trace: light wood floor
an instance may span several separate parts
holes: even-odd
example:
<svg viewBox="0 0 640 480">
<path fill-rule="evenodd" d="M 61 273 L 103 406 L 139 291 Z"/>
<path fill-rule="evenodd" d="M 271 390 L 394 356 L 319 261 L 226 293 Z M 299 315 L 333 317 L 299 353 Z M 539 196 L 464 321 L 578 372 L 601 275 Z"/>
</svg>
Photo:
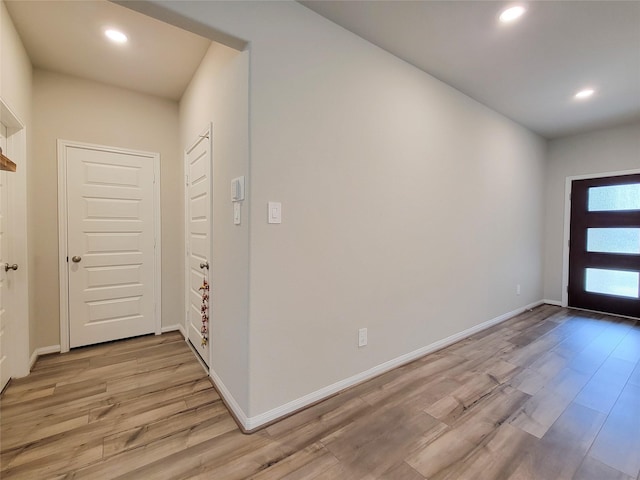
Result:
<svg viewBox="0 0 640 480">
<path fill-rule="evenodd" d="M 640 322 L 543 306 L 454 345 L 353 388 L 252 435 L 242 435 L 179 334 L 144 337 L 41 358 L 28 378 L 13 381 L 1 400 L 1 479 L 238 479 L 382 479 L 393 480 L 446 479 L 541 479 L 640 480 Z"/>
</svg>

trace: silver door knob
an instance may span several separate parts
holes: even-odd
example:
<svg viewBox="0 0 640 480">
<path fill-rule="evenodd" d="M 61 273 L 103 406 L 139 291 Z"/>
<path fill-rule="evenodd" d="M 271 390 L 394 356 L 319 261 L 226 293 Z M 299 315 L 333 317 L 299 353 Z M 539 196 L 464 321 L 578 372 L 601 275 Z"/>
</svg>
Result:
<svg viewBox="0 0 640 480">
<path fill-rule="evenodd" d="M 4 269 L 6 273 L 7 272 L 10 270 L 16 271 L 18 269 L 18 265 L 17 264 L 13 264 L 11 265 L 7 263 L 4 265 Z"/>
<path fill-rule="evenodd" d="M 78 256 L 74 256 L 73 255 L 72 260 L 75 263 L 79 263 L 82 259 L 82 257 Z"/>
<path fill-rule="evenodd" d="M 203 269 L 209 269 L 209 264 L 207 260 L 206 262 L 204 262 L 200 263 L 200 268 Z"/>
</svg>

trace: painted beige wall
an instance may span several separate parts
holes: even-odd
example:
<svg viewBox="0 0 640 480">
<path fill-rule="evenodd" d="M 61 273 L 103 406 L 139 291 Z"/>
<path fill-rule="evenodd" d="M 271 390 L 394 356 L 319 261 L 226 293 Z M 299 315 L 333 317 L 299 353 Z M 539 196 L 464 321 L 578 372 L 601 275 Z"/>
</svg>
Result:
<svg viewBox="0 0 640 480">
<path fill-rule="evenodd" d="M 18 35 L 4 2 L 0 0 L 0 57 L 3 62 L 0 69 L 0 93 L 3 99 L 20 119 L 23 123 L 27 124 L 31 117 L 32 66 L 21 40 Z"/>
<path fill-rule="evenodd" d="M 562 277 L 564 234 L 564 210 L 566 177 L 591 174 L 601 174 L 605 176 L 609 173 L 636 169 L 640 169 L 640 121 L 616 127 L 550 141 L 549 146 L 546 172 L 545 239 L 544 299 L 560 302 L 562 298 Z"/>
<path fill-rule="evenodd" d="M 262 12 L 266 27 L 252 43 L 253 114 L 252 149 L 253 212 L 251 252 L 251 416 L 265 412 L 289 401 L 413 351 L 541 298 L 541 226 L 544 141 L 426 74 L 329 23 L 294 6 L 290 10 Z M 283 225 L 268 225 L 261 212 L 269 199 L 283 201 Z M 365 348 L 357 348 L 357 331 L 367 326 L 370 344 Z M 516 283 L 522 283 L 522 295 L 516 296 Z"/>
<path fill-rule="evenodd" d="M 211 328 L 212 353 L 211 368 L 229 390 L 242 409 L 246 411 L 248 404 L 248 310 L 249 306 L 248 251 L 250 212 L 248 207 L 251 196 L 247 193 L 242 206 L 242 223 L 238 226 L 233 224 L 233 208 L 230 198 L 230 179 L 243 175 L 248 178 L 249 173 L 248 138 L 248 97 L 249 53 L 238 51 L 213 42 L 180 102 L 180 144 L 183 151 L 192 144 L 209 122 L 213 125 L 214 199 L 213 219 L 214 225 L 212 270 L 213 274 Z"/>
<path fill-rule="evenodd" d="M 250 88 L 251 215 L 250 234 L 249 417 L 255 417 L 346 378 L 542 298 L 542 224 L 545 142 L 525 129 L 294 2 L 161 2 L 153 2 L 166 18 L 201 24 L 251 42 Z M 283 224 L 267 225 L 265 208 L 269 200 L 283 202 Z M 369 346 L 357 348 L 357 328 L 369 328 Z M 522 295 L 514 293 L 517 282 L 522 284 Z"/>
<path fill-rule="evenodd" d="M 57 192 L 57 139 L 113 146 L 161 153 L 162 262 L 162 326 L 176 325 L 182 317 L 183 303 L 183 281 L 181 273 L 183 266 L 182 257 L 176 254 L 182 249 L 183 222 L 181 189 L 182 165 L 179 142 L 178 103 L 68 76 L 35 69 L 34 76 L 34 134 L 33 179 L 29 200 L 34 207 L 31 213 L 35 254 L 34 291 L 36 296 L 35 315 L 37 323 L 37 346 L 41 347 L 59 344 L 59 310 Z"/>
<path fill-rule="evenodd" d="M 30 168 L 32 129 L 32 66 L 3 1 L 0 1 L 0 96 L 25 127 L 26 135 L 26 163 L 18 165 L 16 173 L 12 174 L 12 184 L 18 193 L 14 198 L 21 204 L 16 209 L 26 214 L 19 219 L 17 230 L 13 233 L 17 248 L 14 252 L 16 262 L 23 266 L 16 277 L 24 279 L 29 278 L 25 282 L 33 279 L 33 258 L 30 254 L 30 247 L 34 235 L 28 235 L 31 226 L 28 215 L 27 191 L 30 180 Z M 19 319 L 18 325 L 28 326 L 29 332 L 29 355 L 36 349 L 35 334 L 35 319 L 32 313 L 35 298 L 30 292 L 25 291 L 20 293 L 26 297 L 19 300 L 29 304 L 28 319 Z"/>
</svg>

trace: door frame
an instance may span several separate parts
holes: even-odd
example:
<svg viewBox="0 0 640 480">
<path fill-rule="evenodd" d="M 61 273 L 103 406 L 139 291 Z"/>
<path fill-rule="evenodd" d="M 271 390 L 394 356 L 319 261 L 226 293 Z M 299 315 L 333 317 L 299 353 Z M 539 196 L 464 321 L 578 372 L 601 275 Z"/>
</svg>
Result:
<svg viewBox="0 0 640 480">
<path fill-rule="evenodd" d="M 9 208 L 12 212 L 10 219 L 10 230 L 16 234 L 12 235 L 12 257 L 20 268 L 12 274 L 17 285 L 16 292 L 11 301 L 11 311 L 13 316 L 11 338 L 12 342 L 11 359 L 11 377 L 16 378 L 27 376 L 32 365 L 30 351 L 30 327 L 28 278 L 29 278 L 27 223 L 27 132 L 24 124 L 4 100 L 0 97 L 0 120 L 7 128 L 7 154 L 17 165 L 16 172 L 12 173 L 11 187 L 8 192 Z"/>
<path fill-rule="evenodd" d="M 208 137 L 209 143 L 209 162 L 210 166 L 209 183 L 210 194 L 209 229 L 210 266 L 208 275 L 210 287 L 210 297 L 213 293 L 212 280 L 214 272 L 215 264 L 213 260 L 213 229 L 214 225 L 213 221 L 214 207 L 213 209 L 214 187 L 213 176 L 214 178 L 213 128 L 212 123 L 208 123 L 200 132 L 194 140 L 188 144 L 183 153 L 184 185 L 184 238 L 185 242 L 184 247 L 184 257 L 185 261 L 184 268 L 184 287 L 185 317 L 182 324 L 179 324 L 186 342 L 189 342 L 189 318 L 190 298 L 189 291 L 190 287 L 189 242 L 189 204 L 188 179 L 189 167 L 187 159 L 187 153 L 193 149 L 200 140 L 202 138 Z M 211 308 L 209 310 L 209 323 L 208 327 L 209 337 L 209 370 L 211 370 L 211 365 L 213 357 L 212 341 L 211 337 L 212 332 L 213 312 Z M 210 305 L 214 304 L 210 299 Z"/>
<path fill-rule="evenodd" d="M 571 211 L 571 196 L 572 182 L 575 180 L 581 180 L 605 177 L 611 177 L 635 174 L 640 174 L 640 169 L 632 169 L 623 171 L 607 172 L 579 175 L 566 177 L 565 184 L 564 224 L 563 243 L 562 278 L 562 294 L 561 307 L 568 307 L 568 294 L 569 272 L 569 245 L 570 233 Z"/>
<path fill-rule="evenodd" d="M 160 153 L 150 152 L 58 139 L 57 144 L 58 190 L 58 237 L 59 259 L 60 339 L 60 352 L 64 353 L 70 350 L 69 286 L 67 241 L 68 221 L 67 194 L 67 160 L 66 151 L 68 147 L 73 147 L 114 153 L 129 154 L 149 158 L 153 163 L 154 180 L 153 184 L 154 234 L 155 249 L 154 254 L 154 305 L 155 335 L 162 334 L 161 310 L 161 222 L 160 181 Z"/>
</svg>

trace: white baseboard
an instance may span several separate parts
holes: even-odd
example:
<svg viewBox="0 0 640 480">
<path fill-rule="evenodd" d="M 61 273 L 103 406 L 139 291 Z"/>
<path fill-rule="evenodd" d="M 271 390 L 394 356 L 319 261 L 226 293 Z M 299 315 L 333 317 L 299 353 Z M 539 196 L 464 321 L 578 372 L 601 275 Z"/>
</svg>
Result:
<svg viewBox="0 0 640 480">
<path fill-rule="evenodd" d="M 186 338 L 185 336 L 185 332 L 184 328 L 182 324 L 174 324 L 176 325 L 164 326 L 160 329 L 162 333 L 166 333 L 174 331 L 179 331 L 182 335 L 182 336 Z"/>
<path fill-rule="evenodd" d="M 30 373 L 33 368 L 33 367 L 35 364 L 39 355 L 37 349 L 33 351 L 30 357 L 29 364 L 29 371 Z"/>
<path fill-rule="evenodd" d="M 222 380 L 212 368 L 210 367 L 209 372 L 210 377 L 219 393 L 222 397 L 227 407 L 232 411 L 235 418 L 243 427 L 247 431 L 257 427 L 248 427 L 251 423 L 249 418 L 246 415 Z"/>
<path fill-rule="evenodd" d="M 542 303 L 547 304 L 562 307 L 562 302 L 560 301 L 552 300 L 548 299 L 544 299 Z"/>
<path fill-rule="evenodd" d="M 39 356 L 54 353 L 60 353 L 61 349 L 61 345 L 53 345 L 51 346 L 36 348 L 30 357 L 29 372 L 33 368 Z"/>
<path fill-rule="evenodd" d="M 234 411 L 236 417 L 247 431 L 251 431 L 329 397 L 345 389 L 373 378 L 395 368 L 402 366 L 428 354 L 446 347 L 470 336 L 500 323 L 519 314 L 543 304 L 545 302 L 541 300 L 504 314 L 416 350 L 405 354 L 350 377 L 323 388 L 256 416 L 248 417 L 237 404 L 231 395 L 213 371 L 211 375 L 230 408 Z"/>
</svg>

